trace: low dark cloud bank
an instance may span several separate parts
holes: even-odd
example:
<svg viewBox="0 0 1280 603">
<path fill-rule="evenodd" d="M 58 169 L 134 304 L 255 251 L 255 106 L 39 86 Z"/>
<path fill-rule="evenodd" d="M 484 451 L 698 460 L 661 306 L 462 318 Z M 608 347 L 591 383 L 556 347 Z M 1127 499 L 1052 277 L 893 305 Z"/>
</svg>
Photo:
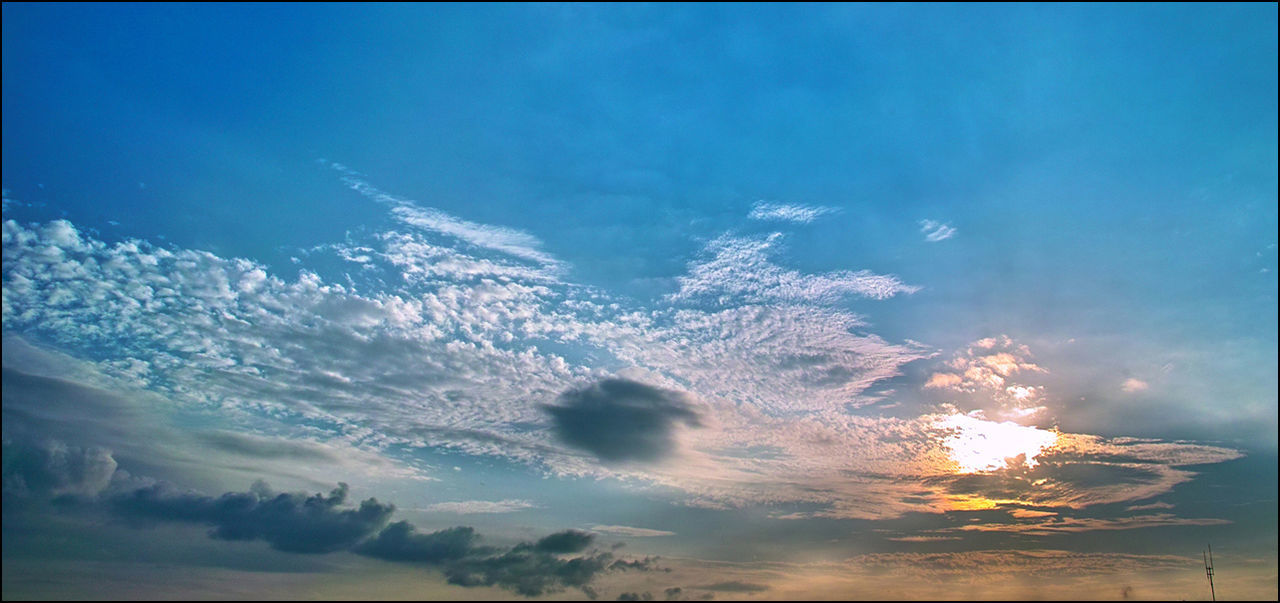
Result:
<svg viewBox="0 0 1280 603">
<path fill-rule="evenodd" d="M 46 441 L 36 445 L 20 445 L 6 436 L 3 440 L 3 493 L 6 507 L 32 497 L 93 496 L 107 487 L 118 465 L 108 450 L 94 447 L 84 448 L 69 446 L 57 441 Z"/>
<path fill-rule="evenodd" d="M 396 508 L 371 497 L 352 507 L 347 505 L 348 487 L 342 483 L 328 494 L 278 493 L 259 480 L 247 492 L 228 492 L 216 497 L 179 489 L 166 483 L 135 478 L 117 469 L 109 451 L 96 448 L 81 449 L 54 442 L 21 445 L 4 440 L 3 486 L 6 510 L 24 514 L 49 511 L 48 503 L 72 501 L 78 508 L 103 510 L 137 527 L 161 521 L 208 525 L 210 538 L 235 541 L 263 540 L 279 552 L 317 554 L 345 551 L 382 560 L 440 568 L 449 583 L 465 587 L 495 586 L 532 597 L 576 587 L 592 599 L 598 595 L 589 585 L 599 574 L 615 571 L 654 569 L 654 558 L 628 560 L 591 548 L 596 536 L 586 531 L 566 530 L 507 548 L 480 545 L 481 536 L 467 525 L 422 534 L 408 521 L 389 522 Z M 6 522 L 16 518 L 7 513 Z"/>
<path fill-rule="evenodd" d="M 589 452 L 606 462 L 653 462 L 669 456 L 676 448 L 671 435 L 677 423 L 692 427 L 702 427 L 694 399 L 689 394 L 660 388 L 625 379 L 613 378 L 562 393 L 557 404 L 543 407 L 552 417 L 557 434 L 564 443 Z"/>
<path fill-rule="evenodd" d="M 328 495 L 272 492 L 264 482 L 259 481 L 247 492 L 228 492 L 216 498 L 193 493 L 181 492 L 165 484 L 157 484 L 109 495 L 108 503 L 118 515 L 130 518 L 175 521 L 213 525 L 209 536 L 223 540 L 265 540 L 273 548 L 285 552 L 311 554 L 348 550 L 384 527 L 394 511 L 394 505 L 380 503 L 374 498 L 367 499 L 354 509 L 343 509 L 348 491 L 346 484 L 341 484 Z"/>
</svg>

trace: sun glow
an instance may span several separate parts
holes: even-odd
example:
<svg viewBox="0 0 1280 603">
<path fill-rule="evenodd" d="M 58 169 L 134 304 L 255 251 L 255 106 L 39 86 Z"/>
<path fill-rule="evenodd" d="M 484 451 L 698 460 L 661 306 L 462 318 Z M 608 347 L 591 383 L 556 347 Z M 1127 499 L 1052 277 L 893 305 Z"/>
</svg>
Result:
<svg viewBox="0 0 1280 603">
<path fill-rule="evenodd" d="M 1038 463 L 1036 457 L 1057 442 L 1058 436 L 1056 432 L 1020 425 L 1009 421 L 997 423 L 965 414 L 954 414 L 938 421 L 935 425 L 951 431 L 943 442 L 957 466 L 958 473 L 973 473 L 993 471 L 1013 466 L 1035 467 Z"/>
</svg>

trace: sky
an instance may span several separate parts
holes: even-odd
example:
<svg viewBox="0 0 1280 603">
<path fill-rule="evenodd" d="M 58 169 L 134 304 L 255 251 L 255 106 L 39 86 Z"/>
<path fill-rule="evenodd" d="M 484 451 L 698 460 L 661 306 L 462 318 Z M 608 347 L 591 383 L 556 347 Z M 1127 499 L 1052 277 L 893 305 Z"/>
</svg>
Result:
<svg viewBox="0 0 1280 603">
<path fill-rule="evenodd" d="M 51 5 L 3 4 L 3 598 L 786 600 L 790 599 L 1210 599 L 1202 552 L 1213 545 L 1216 597 L 1277 598 L 1277 10 L 1275 4 L 1012 5 L 384 4 Z"/>
</svg>

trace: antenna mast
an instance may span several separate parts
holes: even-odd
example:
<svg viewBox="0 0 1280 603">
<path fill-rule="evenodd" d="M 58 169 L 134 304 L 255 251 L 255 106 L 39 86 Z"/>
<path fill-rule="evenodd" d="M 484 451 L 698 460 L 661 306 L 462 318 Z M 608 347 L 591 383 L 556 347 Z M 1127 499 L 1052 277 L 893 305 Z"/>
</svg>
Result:
<svg viewBox="0 0 1280 603">
<path fill-rule="evenodd" d="M 1208 547 L 1208 551 L 1207 556 L 1203 550 L 1201 555 L 1204 559 L 1206 573 L 1211 590 L 1211 597 L 1213 601 L 1216 601 L 1216 594 L 1214 590 L 1213 579 L 1214 572 L 1213 565 L 1211 547 L 1211 543 Z"/>
</svg>

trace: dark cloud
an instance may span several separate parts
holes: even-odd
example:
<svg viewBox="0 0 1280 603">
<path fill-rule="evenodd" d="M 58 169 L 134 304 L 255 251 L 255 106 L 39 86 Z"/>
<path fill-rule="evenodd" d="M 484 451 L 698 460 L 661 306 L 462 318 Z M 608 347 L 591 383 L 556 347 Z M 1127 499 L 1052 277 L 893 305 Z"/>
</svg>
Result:
<svg viewBox="0 0 1280 603">
<path fill-rule="evenodd" d="M 535 548 L 540 551 L 551 553 L 575 553 L 586 549 L 594 539 L 593 534 L 576 530 L 565 530 L 542 538 L 536 543 Z"/>
<path fill-rule="evenodd" d="M 670 572 L 670 568 L 658 568 L 656 565 L 659 557 L 650 556 L 639 559 L 630 559 L 632 560 L 620 559 L 615 561 L 610 565 L 610 569 L 624 571 L 630 570 L 645 571 L 656 571 L 658 570 Z"/>
<path fill-rule="evenodd" d="M 109 449 L 69 446 L 57 440 L 34 440 L 11 437 L 7 430 L 3 439 L 3 487 L 7 526 L 17 519 L 41 521 L 50 512 L 107 512 L 138 528 L 161 522 L 177 522 L 209 526 L 208 536 L 217 540 L 239 541 L 262 540 L 275 550 L 291 553 L 316 554 L 344 551 L 388 561 L 438 567 L 450 583 L 463 586 L 494 586 L 532 597 L 576 587 L 592 599 L 597 595 L 589 583 L 604 572 L 652 569 L 655 558 L 624 559 L 607 552 L 588 550 L 597 536 L 581 530 L 566 530 L 507 548 L 480 546 L 481 537 L 472 527 L 459 526 L 423 534 L 407 521 L 389 522 L 396 508 L 370 497 L 356 505 L 348 505 L 348 486 L 341 483 L 328 494 L 278 493 L 260 480 L 245 492 L 233 491 L 216 496 L 180 489 L 167 482 L 132 476 L 119 468 Z M 223 437 L 218 442 L 235 446 L 256 440 Z M 266 449 L 267 454 L 297 455 L 293 448 Z"/>
<path fill-rule="evenodd" d="M 431 564 L 441 564 L 491 550 L 475 547 L 479 537 L 470 526 L 459 526 L 427 534 L 417 533 L 415 527 L 407 521 L 399 521 L 388 526 L 374 538 L 367 540 L 355 549 L 356 553 L 390 561 Z"/>
<path fill-rule="evenodd" d="M 4 502 L 11 503 L 30 498 L 45 498 L 65 496 L 92 497 L 107 487 L 118 465 L 109 450 L 95 447 L 81 448 L 51 440 L 35 443 L 20 443 L 5 436 L 3 440 L 3 466 L 2 473 Z"/>
<path fill-rule="evenodd" d="M 546 593 L 557 592 L 567 587 L 579 587 L 589 595 L 593 592 L 585 588 L 595 576 L 608 570 L 613 557 L 610 553 L 595 553 L 568 559 L 563 559 L 549 552 L 537 550 L 534 544 L 522 543 L 501 554 L 482 558 L 470 558 L 461 560 L 446 567 L 445 574 L 448 582 L 462 586 L 496 586 L 509 589 L 526 596 L 539 596 Z"/>
<path fill-rule="evenodd" d="M 112 495 L 108 502 L 114 510 L 124 516 L 137 519 L 180 521 L 213 525 L 210 537 L 227 540 L 264 540 L 277 550 L 296 553 L 325 553 L 349 549 L 385 526 L 394 510 L 394 505 L 380 503 L 374 498 L 367 499 L 354 509 L 342 509 L 348 490 L 346 484 L 341 484 L 328 495 L 272 492 L 266 484 L 259 481 L 247 492 L 229 492 L 216 498 L 189 492 L 180 492 L 165 484 L 157 484 Z"/>
<path fill-rule="evenodd" d="M 450 583 L 462 586 L 495 586 L 532 597 L 576 587 L 592 599 L 597 595 L 589 583 L 603 572 L 652 569 L 655 558 L 623 560 L 608 552 L 586 551 L 596 536 L 579 530 L 566 530 L 508 548 L 479 546 L 480 537 L 471 526 L 459 526 L 423 534 L 406 520 L 387 524 L 396 507 L 368 498 L 353 508 L 346 507 L 348 488 L 342 483 L 328 494 L 275 493 L 261 480 L 245 492 L 228 492 L 216 497 L 179 489 L 167 483 L 131 477 L 125 471 L 118 471 L 106 450 L 73 448 L 54 442 L 42 447 L 20 447 L 6 439 L 4 458 L 5 500 L 32 498 L 25 493 L 55 493 L 74 490 L 85 507 L 100 507 L 140 527 L 160 520 L 208 525 L 211 538 L 236 541 L 263 540 L 276 550 L 292 553 L 314 554 L 344 551 L 393 562 L 439 567 Z"/>
<path fill-rule="evenodd" d="M 594 552 L 580 557 L 565 559 L 559 555 L 580 552 L 587 549 L 595 535 L 575 530 L 567 530 L 547 536 L 534 543 L 522 543 L 504 551 L 475 545 L 479 538 L 471 527 L 456 527 L 428 534 L 417 534 L 408 522 L 401 521 L 390 525 L 376 537 L 360 545 L 354 552 L 387 560 L 442 565 L 448 582 L 462 586 L 495 586 L 508 589 L 527 596 L 537 596 L 575 586 L 594 599 L 594 592 L 588 585 L 598 574 L 615 569 L 622 560 L 615 560 L 611 554 Z"/>
<path fill-rule="evenodd" d="M 619 601 L 652 601 L 653 597 L 651 593 L 647 591 L 643 593 L 627 592 L 620 594 L 616 600 Z"/>
<path fill-rule="evenodd" d="M 565 392 L 559 398 L 559 405 L 543 407 L 552 415 L 557 434 L 567 444 L 591 452 L 605 462 L 650 462 L 662 459 L 673 452 L 672 431 L 678 422 L 691 427 L 702 426 L 691 395 L 620 378 L 610 378 L 586 387 Z"/>
<path fill-rule="evenodd" d="M 728 581 L 703 586 L 691 587 L 703 590 L 723 592 L 735 592 L 744 593 L 763 592 L 768 590 L 769 586 L 745 582 L 737 581 Z"/>
<path fill-rule="evenodd" d="M 248 492 L 230 492 L 216 498 L 177 491 L 163 484 L 137 488 L 110 497 L 111 508 L 127 517 L 212 524 L 211 537 L 229 540 L 263 539 L 278 550 L 296 553 L 325 553 L 343 550 L 383 560 L 441 567 L 450 583 L 463 586 L 498 586 L 530 597 L 575 587 L 592 596 L 589 583 L 600 573 L 616 569 L 647 568 L 651 560 L 643 560 L 637 565 L 615 559 L 611 553 L 593 553 L 566 559 L 560 555 L 581 552 L 593 541 L 594 535 L 572 529 L 552 534 L 533 543 L 525 542 L 505 550 L 478 545 L 480 537 L 472 527 L 460 526 L 423 534 L 405 520 L 386 525 L 395 507 L 370 498 L 354 509 L 339 509 L 346 499 L 347 489 L 344 483 L 327 495 L 275 494 L 260 481 Z"/>
</svg>

